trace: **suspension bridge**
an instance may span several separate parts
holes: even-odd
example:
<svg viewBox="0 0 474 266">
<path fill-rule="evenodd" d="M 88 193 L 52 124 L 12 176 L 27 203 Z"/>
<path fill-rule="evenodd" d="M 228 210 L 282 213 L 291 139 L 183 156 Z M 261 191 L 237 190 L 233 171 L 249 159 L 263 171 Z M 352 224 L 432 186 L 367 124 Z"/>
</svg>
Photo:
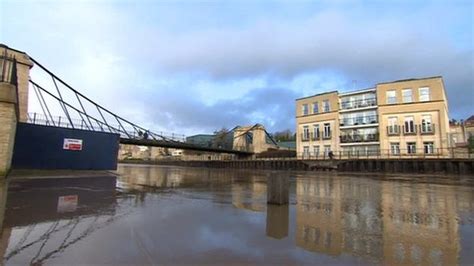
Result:
<svg viewBox="0 0 474 266">
<path fill-rule="evenodd" d="M 185 135 L 154 130 L 131 121 L 98 103 L 71 86 L 38 61 L 24 52 L 0 44 L 0 143 L 4 148 L 0 153 L 0 176 L 8 172 L 11 164 L 21 160 L 23 168 L 25 161 L 36 161 L 36 165 L 27 167 L 40 167 L 40 158 L 53 169 L 57 164 L 70 169 L 76 161 L 86 158 L 89 162 L 80 169 L 95 169 L 90 162 L 94 160 L 99 161 L 105 156 L 109 157 L 108 167 L 113 168 L 120 144 L 167 148 L 205 152 L 231 154 L 240 158 L 246 158 L 255 153 L 265 151 L 270 147 L 279 147 L 276 143 L 260 124 L 248 127 L 237 127 L 223 135 L 227 142 L 226 145 L 194 143 L 186 142 Z M 71 147 L 65 141 L 78 141 L 82 155 L 67 153 L 60 148 Z M 82 151 L 82 142 L 89 144 Z M 113 135 L 117 140 L 113 138 L 107 135 Z"/>
<path fill-rule="evenodd" d="M 121 144 L 168 148 L 216 153 L 233 154 L 240 157 L 250 156 L 261 149 L 266 149 L 266 144 L 260 142 L 260 149 L 253 143 L 257 136 L 276 146 L 278 145 L 265 130 L 261 130 L 262 126 L 257 124 L 252 127 L 245 127 L 235 128 L 231 131 L 233 137 L 231 145 L 201 145 L 194 143 L 187 143 L 185 135 L 153 130 L 133 122 L 121 116 L 88 97 L 64 81 L 38 61 L 25 53 L 0 44 L 0 82 L 2 86 L 0 94 L 0 110 L 4 115 L 0 130 L 5 131 L 4 139 L 0 139 L 0 144 L 4 143 L 8 151 L 15 144 L 15 127 L 22 132 L 26 131 L 15 125 L 25 124 L 72 130 L 74 132 L 84 131 L 117 135 Z M 0 172 L 8 167 L 0 165 Z M 10 154 L 5 154 L 7 165 Z M 34 76 L 30 71 L 34 66 Z M 27 112 L 33 108 L 36 112 Z M 263 131 L 254 134 L 258 130 Z M 17 118 L 12 118 L 13 114 Z"/>
<path fill-rule="evenodd" d="M 120 116 L 99 104 L 78 91 L 57 76 L 32 57 L 30 59 L 34 65 L 49 75 L 53 85 L 53 89 L 48 89 L 31 79 L 29 80 L 30 86 L 34 92 L 43 114 L 28 114 L 27 119 L 27 123 L 39 124 L 51 126 L 112 133 L 120 135 L 120 143 L 144 146 L 160 147 L 222 153 L 240 154 L 244 155 L 253 154 L 249 151 L 240 149 L 228 149 L 217 147 L 206 147 L 187 143 L 184 135 L 180 134 L 159 132 L 155 132 L 138 125 Z M 64 116 L 53 116 L 49 107 L 52 102 L 56 102 L 59 106 Z M 65 90 L 73 94 L 77 102 L 73 103 L 65 100 L 63 96 Z M 87 110 L 85 106 L 90 106 Z"/>
</svg>

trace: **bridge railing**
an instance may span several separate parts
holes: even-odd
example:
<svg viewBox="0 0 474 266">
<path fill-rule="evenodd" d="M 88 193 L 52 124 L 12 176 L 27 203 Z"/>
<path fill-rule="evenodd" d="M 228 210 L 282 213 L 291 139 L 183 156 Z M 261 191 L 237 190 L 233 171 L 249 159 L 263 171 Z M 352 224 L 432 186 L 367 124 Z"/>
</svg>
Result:
<svg viewBox="0 0 474 266">
<path fill-rule="evenodd" d="M 106 132 L 115 133 L 120 135 L 120 137 L 124 138 L 143 139 L 146 131 L 141 134 L 132 128 L 124 127 L 125 133 L 123 129 L 118 131 L 119 125 L 107 125 L 99 121 L 94 121 L 90 124 L 83 119 L 70 118 L 59 116 L 46 116 L 39 113 L 34 112 L 32 113 L 28 113 L 27 119 L 27 123 L 39 125 L 60 127 L 65 128 L 77 129 L 95 131 L 100 132 L 104 132 L 104 127 Z M 184 142 L 186 138 L 185 135 L 163 132 L 161 131 L 157 133 L 147 132 L 147 134 L 149 139 L 157 138 L 158 135 L 163 136 L 167 139 L 179 142 Z"/>
<path fill-rule="evenodd" d="M 427 159 L 450 158 L 464 159 L 474 158 L 474 151 L 466 147 L 462 148 L 447 147 L 445 148 L 430 148 L 396 149 L 395 150 L 389 149 L 385 149 L 370 151 L 332 151 L 331 157 L 329 152 L 309 152 L 297 153 L 296 159 L 309 160 L 316 160 L 339 159 L 347 160 L 358 159 L 413 159 L 418 158 Z"/>
</svg>

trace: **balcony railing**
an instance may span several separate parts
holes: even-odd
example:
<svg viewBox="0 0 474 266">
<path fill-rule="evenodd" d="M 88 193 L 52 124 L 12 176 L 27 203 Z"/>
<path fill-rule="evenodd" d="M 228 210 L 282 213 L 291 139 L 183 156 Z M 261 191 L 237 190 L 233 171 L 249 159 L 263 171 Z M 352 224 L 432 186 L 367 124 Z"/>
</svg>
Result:
<svg viewBox="0 0 474 266">
<path fill-rule="evenodd" d="M 316 141 L 314 140 L 319 140 L 321 137 L 320 131 L 316 131 L 318 132 L 312 132 L 310 138 L 311 136 L 311 140 Z"/>
<path fill-rule="evenodd" d="M 310 139 L 310 135 L 309 133 L 305 134 L 306 133 L 302 133 L 300 134 L 301 138 L 301 141 L 309 141 Z"/>
<path fill-rule="evenodd" d="M 309 141 L 309 140 L 313 141 L 320 140 L 321 138 L 321 133 L 319 130 L 316 134 L 316 132 L 306 133 L 308 134 L 302 133 L 301 134 L 301 140 L 304 141 Z"/>
<path fill-rule="evenodd" d="M 415 125 L 410 126 L 412 127 L 408 127 L 405 125 L 402 126 L 402 131 L 404 135 L 416 135 L 417 133 L 417 126 Z"/>
<path fill-rule="evenodd" d="M 379 134 L 377 133 L 373 133 L 375 134 L 360 134 L 348 135 L 344 135 L 340 136 L 340 142 L 343 143 L 353 143 L 368 142 L 372 142 L 379 141 Z"/>
<path fill-rule="evenodd" d="M 343 118 L 341 122 L 340 121 L 340 126 L 350 126 L 361 125 L 374 124 L 378 122 L 377 120 L 377 116 L 375 115 L 371 115 L 373 116 L 369 116 L 350 118 Z"/>
<path fill-rule="evenodd" d="M 423 124 L 419 125 L 420 130 L 420 134 L 425 135 L 431 134 L 435 134 L 435 124 Z"/>
<path fill-rule="evenodd" d="M 341 102 L 341 109 L 343 110 L 347 110 L 352 109 L 369 107 L 377 105 L 376 98 L 372 98 L 368 99 L 360 100 L 349 101 L 345 101 Z"/>
<path fill-rule="evenodd" d="M 387 135 L 390 136 L 396 136 L 400 135 L 400 126 L 398 125 L 390 125 L 392 126 L 387 126 Z"/>
<path fill-rule="evenodd" d="M 329 135 L 323 134 L 322 136 L 323 141 L 324 140 L 328 140 L 332 138 L 332 133 L 327 134 Z"/>
<path fill-rule="evenodd" d="M 406 127 L 406 125 L 401 126 L 402 130 L 402 131 L 400 131 L 400 126 L 398 125 L 387 126 L 387 135 L 390 136 L 395 136 L 400 135 L 401 132 L 405 135 L 415 135 L 419 132 L 422 136 L 423 135 L 435 134 L 435 124 L 423 124 L 419 125 L 413 125 L 413 127 Z"/>
</svg>

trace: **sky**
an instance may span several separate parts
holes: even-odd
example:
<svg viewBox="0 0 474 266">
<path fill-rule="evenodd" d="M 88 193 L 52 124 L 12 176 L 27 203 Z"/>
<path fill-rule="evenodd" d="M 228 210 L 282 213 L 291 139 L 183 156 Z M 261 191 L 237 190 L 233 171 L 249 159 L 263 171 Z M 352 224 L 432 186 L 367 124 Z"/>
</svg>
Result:
<svg viewBox="0 0 474 266">
<path fill-rule="evenodd" d="M 0 43 L 25 52 L 82 93 L 118 114 L 153 131 L 166 131 L 186 134 L 211 133 L 217 129 L 261 123 L 271 132 L 289 129 L 295 131 L 295 99 L 327 91 L 337 90 L 341 92 L 372 87 L 378 82 L 442 75 L 448 96 L 450 116 L 459 120 L 474 114 L 474 41 L 474 5 L 472 1 L 269 1 L 232 0 L 228 1 L 124 1 L 44 1 L 0 0 Z"/>
</svg>

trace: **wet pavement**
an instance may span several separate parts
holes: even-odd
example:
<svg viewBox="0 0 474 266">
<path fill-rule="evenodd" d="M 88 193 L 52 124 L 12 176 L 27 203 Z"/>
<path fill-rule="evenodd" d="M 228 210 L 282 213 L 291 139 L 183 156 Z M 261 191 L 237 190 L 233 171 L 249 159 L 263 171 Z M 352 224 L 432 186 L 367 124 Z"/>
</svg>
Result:
<svg viewBox="0 0 474 266">
<path fill-rule="evenodd" d="M 84 178 L 21 180 L 0 183 L 0 222 L 2 227 L 0 249 L 5 264 L 222 264 L 364 264 L 423 264 L 446 265 L 461 264 L 472 265 L 474 261 L 474 185 L 471 178 L 437 178 L 401 176 L 358 176 L 338 173 L 290 172 L 169 167 L 133 165 L 120 165 L 117 179 L 111 176 Z M 267 193 L 266 179 L 280 177 L 290 177 L 289 205 L 277 206 L 266 204 Z"/>
</svg>

